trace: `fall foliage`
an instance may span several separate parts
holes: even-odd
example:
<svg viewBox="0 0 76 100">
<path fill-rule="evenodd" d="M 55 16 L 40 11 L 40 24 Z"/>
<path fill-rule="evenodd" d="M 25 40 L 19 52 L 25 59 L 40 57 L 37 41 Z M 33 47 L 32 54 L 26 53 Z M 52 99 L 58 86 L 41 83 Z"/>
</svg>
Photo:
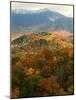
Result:
<svg viewBox="0 0 76 100">
<path fill-rule="evenodd" d="M 53 96 L 66 95 L 73 94 L 74 92 L 74 77 L 73 79 L 74 71 L 73 54 L 73 47 L 69 47 L 67 46 L 63 48 L 60 47 L 56 48 L 51 47 L 46 44 L 47 46 L 43 46 L 42 48 L 42 44 L 45 44 L 46 41 L 42 40 L 41 39 L 41 38 L 38 38 L 39 39 L 40 39 L 40 46 L 38 43 L 38 49 L 37 47 L 34 48 L 35 45 L 27 46 L 21 46 L 24 48 L 18 47 L 16 47 L 12 48 L 12 76 L 11 84 L 12 82 L 11 89 L 11 98 L 31 97 L 46 96 Z M 50 44 L 50 41 L 47 41 L 47 43 Z M 33 39 L 35 40 L 37 43 L 37 39 Z M 32 38 L 36 38 L 35 37 L 34 35 Z M 37 48 L 37 50 L 35 49 Z M 37 38 L 37 35 L 36 37 Z M 40 48 L 42 49 L 39 49 Z"/>
</svg>

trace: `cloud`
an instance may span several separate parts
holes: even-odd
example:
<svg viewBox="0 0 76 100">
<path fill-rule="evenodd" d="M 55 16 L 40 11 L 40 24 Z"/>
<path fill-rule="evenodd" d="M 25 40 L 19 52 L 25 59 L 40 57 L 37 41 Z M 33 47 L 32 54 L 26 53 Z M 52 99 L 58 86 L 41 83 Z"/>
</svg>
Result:
<svg viewBox="0 0 76 100">
<path fill-rule="evenodd" d="M 46 8 L 50 10 L 58 12 L 64 15 L 69 17 L 73 17 L 73 6 L 67 5 L 55 5 L 51 4 L 53 5 L 49 4 L 42 4 L 28 3 L 24 3 L 16 2 L 12 2 L 11 5 L 11 10 L 22 10 L 20 9 L 25 10 L 38 10 Z"/>
</svg>

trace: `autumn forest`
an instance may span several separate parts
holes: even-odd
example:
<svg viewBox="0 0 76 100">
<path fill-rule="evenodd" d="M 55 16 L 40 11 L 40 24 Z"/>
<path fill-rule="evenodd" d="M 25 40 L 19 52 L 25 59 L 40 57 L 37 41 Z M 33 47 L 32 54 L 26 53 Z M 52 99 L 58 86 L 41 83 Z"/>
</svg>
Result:
<svg viewBox="0 0 76 100">
<path fill-rule="evenodd" d="M 49 33 L 45 32 L 40 32 L 42 33 L 33 33 L 26 35 L 22 35 L 15 39 L 11 42 L 11 46 L 12 58 L 11 57 L 12 63 L 11 61 L 12 66 L 11 71 L 12 69 L 12 75 L 11 96 L 12 98 L 33 97 L 51 96 L 69 95 L 72 95 L 74 92 L 74 75 L 73 77 L 74 72 L 73 53 L 73 38 L 71 35 L 65 36 L 65 32 L 61 32 L 60 34 L 58 33 L 60 32 Z M 60 35 L 61 34 L 63 34 L 64 35 Z"/>
</svg>

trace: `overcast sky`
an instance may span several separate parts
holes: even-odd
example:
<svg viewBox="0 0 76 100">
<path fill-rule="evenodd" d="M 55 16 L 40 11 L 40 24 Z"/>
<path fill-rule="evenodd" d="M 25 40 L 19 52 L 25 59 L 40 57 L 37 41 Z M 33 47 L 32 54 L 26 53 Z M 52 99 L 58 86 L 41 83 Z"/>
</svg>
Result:
<svg viewBox="0 0 76 100">
<path fill-rule="evenodd" d="M 38 10 L 47 8 L 47 9 L 58 12 L 64 15 L 69 17 L 73 17 L 73 6 L 61 5 L 52 5 L 48 4 L 50 5 L 46 4 L 42 4 L 28 3 L 24 3 L 16 2 L 12 2 L 11 5 L 11 10 L 22 10 L 20 9 L 25 10 Z"/>
</svg>

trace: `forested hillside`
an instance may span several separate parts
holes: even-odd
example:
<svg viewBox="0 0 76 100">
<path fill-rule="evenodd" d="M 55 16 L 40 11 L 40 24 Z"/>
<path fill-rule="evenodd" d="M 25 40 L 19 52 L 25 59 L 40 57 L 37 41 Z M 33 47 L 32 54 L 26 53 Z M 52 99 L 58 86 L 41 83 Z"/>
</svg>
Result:
<svg viewBox="0 0 76 100">
<path fill-rule="evenodd" d="M 12 69 L 11 67 L 12 74 L 11 78 L 12 76 L 11 83 L 12 83 L 11 88 L 12 92 L 11 93 L 11 97 L 14 98 L 19 98 L 26 97 L 26 98 L 30 97 L 34 97 L 51 96 L 57 96 L 66 95 L 70 95 L 74 94 L 74 64 L 73 59 L 74 61 L 73 48 L 73 38 L 72 34 L 68 33 L 67 36 L 65 32 L 53 32 L 55 33 L 49 32 L 35 32 L 37 33 L 32 33 L 24 35 L 19 36 L 11 40 L 11 52 L 12 56 L 11 61 Z"/>
</svg>

